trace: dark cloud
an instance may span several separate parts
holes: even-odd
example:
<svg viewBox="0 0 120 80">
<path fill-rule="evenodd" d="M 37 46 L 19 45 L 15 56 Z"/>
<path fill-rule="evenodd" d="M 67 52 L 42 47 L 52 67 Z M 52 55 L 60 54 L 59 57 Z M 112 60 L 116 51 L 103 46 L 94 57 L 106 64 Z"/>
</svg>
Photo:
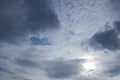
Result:
<svg viewBox="0 0 120 80">
<path fill-rule="evenodd" d="M 120 75 L 120 66 L 114 66 L 114 67 L 109 69 L 106 71 L 104 72 L 107 74 L 112 77 L 115 76 Z"/>
<path fill-rule="evenodd" d="M 28 35 L 37 33 L 37 32 L 46 30 L 51 29 L 58 27 L 59 23 L 58 19 L 56 15 L 51 8 L 48 0 L 9 0 L 11 1 L 7 0 L 0 0 L 0 41 L 9 42 L 13 42 L 17 39 L 22 38 Z"/>
<path fill-rule="evenodd" d="M 14 74 L 14 72 L 12 72 L 9 70 L 4 66 L 0 65 L 0 74 L 6 73 L 9 74 Z"/>
<path fill-rule="evenodd" d="M 120 22 L 119 21 L 115 21 L 114 24 L 114 28 L 112 29 L 101 32 L 98 32 L 94 35 L 93 36 L 91 40 L 92 40 L 91 44 L 94 46 L 95 45 L 95 46 L 99 46 L 102 45 L 100 46 L 109 50 L 116 50 L 120 49 L 120 39 L 118 37 L 120 30 L 119 32 L 120 27 L 119 29 L 120 25 Z M 96 42 L 98 44 L 95 44 Z"/>
<path fill-rule="evenodd" d="M 112 24 L 115 26 L 115 29 L 118 33 L 119 35 L 120 31 L 120 21 L 116 21 Z"/>
<path fill-rule="evenodd" d="M 37 63 L 31 60 L 26 59 L 16 58 L 15 63 L 16 64 L 20 66 L 22 66 L 28 68 L 36 68 L 40 67 L 40 64 Z"/>
<path fill-rule="evenodd" d="M 40 38 L 42 39 L 35 37 L 31 37 L 32 44 L 37 45 L 50 45 L 51 44 L 49 40 L 50 39 L 46 37 Z"/>
<path fill-rule="evenodd" d="M 107 65 L 109 65 L 108 68 L 106 68 L 106 70 L 105 70 L 105 74 L 107 74 L 109 76 L 113 77 L 113 76 L 117 76 L 120 75 L 120 62 L 119 62 L 120 61 L 120 54 L 116 54 L 116 56 L 114 57 L 114 59 L 111 59 L 112 61 L 108 64 Z M 106 65 L 106 64 L 105 64 Z"/>
<path fill-rule="evenodd" d="M 113 4 L 109 5 L 112 6 L 112 10 L 116 12 L 116 15 L 120 10 L 120 4 L 119 6 L 120 2 L 119 0 L 111 0 L 109 1 Z"/>
<path fill-rule="evenodd" d="M 47 62 L 47 67 L 45 69 L 46 75 L 50 78 L 68 78 L 72 77 L 77 74 L 78 74 L 80 70 L 79 67 L 81 65 L 78 65 L 78 60 L 76 61 L 66 61 L 63 60 L 59 61 L 51 61 Z"/>
<path fill-rule="evenodd" d="M 12 80 L 31 80 L 33 79 L 22 78 L 24 77 L 18 76 L 14 76 L 13 75 Z"/>
<path fill-rule="evenodd" d="M 110 50 L 115 50 L 120 48 L 119 45 L 118 38 L 117 40 L 117 35 L 115 31 L 116 30 L 110 30 L 108 31 L 97 33 L 92 37 L 93 39 L 94 40 L 99 43 L 105 48 L 109 49 Z"/>
</svg>

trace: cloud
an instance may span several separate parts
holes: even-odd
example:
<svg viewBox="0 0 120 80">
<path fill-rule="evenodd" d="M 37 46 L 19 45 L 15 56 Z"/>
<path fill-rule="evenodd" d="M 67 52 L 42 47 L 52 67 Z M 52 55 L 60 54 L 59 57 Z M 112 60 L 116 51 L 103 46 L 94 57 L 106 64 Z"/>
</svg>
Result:
<svg viewBox="0 0 120 80">
<path fill-rule="evenodd" d="M 11 74 L 15 74 L 9 70 L 4 66 L 4 68 L 1 64 L 0 67 L 0 74 L 2 75 L 4 73 Z"/>
<path fill-rule="evenodd" d="M 14 59 L 15 61 L 14 65 L 12 62 L 9 63 L 13 65 L 13 67 L 8 67 L 8 69 L 14 71 L 15 74 L 11 73 L 8 74 L 11 76 L 13 76 L 9 78 L 15 80 L 22 79 L 24 80 L 25 77 L 25 80 L 30 80 L 28 79 L 32 80 L 35 79 L 39 79 L 39 78 L 36 77 L 41 77 L 43 74 L 43 77 L 41 79 L 45 79 L 43 78 L 47 77 L 47 80 L 56 79 L 63 79 L 70 80 L 68 79 L 73 78 L 79 74 L 79 73 L 82 69 L 81 64 L 84 60 L 78 59 L 66 60 L 62 59 L 58 60 L 50 60 L 34 61 L 26 59 L 22 59 L 18 58 Z M 5 74 L 2 73 L 1 75 L 3 75 L 3 77 L 4 78 L 0 78 L 6 80 L 10 77 L 7 78 L 4 77 Z M 4 71 L 3 68 L 0 68 L 0 70 L 1 72 L 6 71 L 7 67 Z"/>
<path fill-rule="evenodd" d="M 106 72 L 109 76 L 113 77 L 114 76 L 120 75 L 120 66 L 113 66 L 115 67 L 108 69 L 110 70 L 105 71 L 105 74 Z"/>
<path fill-rule="evenodd" d="M 115 29 L 118 33 L 119 35 L 120 31 L 120 21 L 116 21 L 112 24 L 115 26 Z"/>
<path fill-rule="evenodd" d="M 116 13 L 117 14 L 118 13 L 120 9 L 120 4 L 119 6 L 120 1 L 118 0 L 110 0 L 112 4 L 111 6 L 114 8 L 112 8 Z"/>
<path fill-rule="evenodd" d="M 3 69 L 2 76 L 0 76 L 0 80 L 57 80 L 101 80 L 105 77 L 109 77 L 106 75 L 119 75 L 119 70 L 117 70 L 119 67 L 119 60 L 114 61 L 112 60 L 116 60 L 112 57 L 116 55 L 114 51 L 119 49 L 119 21 L 114 22 L 114 28 L 100 32 L 95 33 L 97 30 L 101 28 L 101 24 L 102 26 L 106 20 L 110 21 L 108 17 L 111 12 L 105 7 L 108 0 L 99 1 L 93 0 L 92 2 L 87 0 L 83 0 L 77 1 L 69 0 L 53 0 L 53 7 L 56 11 L 57 15 L 52 10 L 50 4 L 47 0 L 14 0 L 8 1 L 10 0 L 4 0 L 6 1 L 1 0 L 0 3 L 0 40 L 1 44 L 3 42 L 13 43 L 17 41 L 25 39 L 26 42 L 23 41 L 21 45 L 5 44 L 0 45 L 0 62 L 2 66 L 6 65 L 8 67 L 4 69 L 0 68 Z M 89 57 L 85 61 L 91 61 L 95 62 L 97 66 L 96 70 L 92 71 L 86 71 L 84 69 L 83 63 L 84 60 L 79 59 L 85 57 Z M 91 40 L 92 47 L 101 49 L 101 51 L 95 51 L 89 47 L 87 42 L 84 47 L 84 42 L 89 38 L 92 37 Z M 59 31 L 53 32 L 50 30 L 57 28 L 59 24 L 59 20 L 62 23 L 61 29 Z M 111 54 L 109 52 L 105 53 L 103 49 L 107 49 L 110 50 Z M 6 70 L 15 72 L 15 74 L 10 73 L 4 72 Z M 52 46 L 50 39 L 52 38 L 53 41 Z M 96 57 L 91 60 L 91 56 Z M 84 70 L 86 75 L 83 76 Z M 50 32 L 45 33 L 45 30 Z M 56 18 L 58 14 L 59 19 Z M 29 38 L 26 40 L 26 36 Z M 41 33 L 37 35 L 37 33 Z M 91 35 L 95 34 L 95 35 L 93 36 Z M 94 73 L 91 75 L 92 72 Z M 90 77 L 96 77 L 95 78 Z"/>
<path fill-rule="evenodd" d="M 109 50 L 116 50 L 120 49 L 120 39 L 118 37 L 120 30 L 119 32 L 120 22 L 118 21 L 116 21 L 112 24 L 114 24 L 114 28 L 112 29 L 101 32 L 98 32 L 92 36 L 91 40 L 93 41 L 91 43 L 94 47 L 94 45 L 99 46 L 101 45 L 101 48 L 102 47 Z M 94 43 L 98 42 L 97 43 L 97 44 Z M 99 44 L 100 44 L 100 45 L 99 45 Z"/>
<path fill-rule="evenodd" d="M 106 61 L 108 62 L 103 64 L 107 67 L 103 67 L 106 69 L 103 71 L 106 76 L 112 77 L 119 76 L 120 74 L 120 61 L 119 63 L 120 59 L 119 57 L 120 57 L 119 51 L 118 54 L 116 51 L 117 54 L 114 53 L 114 55 L 112 55 L 113 53 L 113 51 L 110 58 L 110 55 L 108 59 L 107 57 L 105 63 Z"/>
<path fill-rule="evenodd" d="M 16 64 L 20 66 L 26 67 L 29 68 L 36 68 L 41 66 L 37 63 L 31 60 L 25 59 L 16 58 L 15 63 Z"/>
<path fill-rule="evenodd" d="M 0 41 L 13 43 L 17 40 L 19 40 L 19 38 L 23 38 L 27 36 L 27 35 L 39 33 L 38 32 L 46 31 L 45 30 L 57 28 L 59 24 L 59 20 L 58 20 L 57 16 L 51 8 L 51 7 L 48 0 L 34 0 L 36 1 L 30 0 L 10 0 L 12 1 L 6 0 L 7 1 L 1 0 L 0 3 Z"/>
<path fill-rule="evenodd" d="M 46 66 L 44 70 L 45 70 L 46 74 L 48 77 L 53 79 L 56 78 L 61 79 L 65 78 L 69 78 L 73 77 L 78 74 L 81 69 L 80 67 L 82 66 L 78 65 L 79 61 L 81 64 L 81 60 L 77 61 L 79 60 L 72 60 L 74 61 L 68 60 L 59 60 L 57 61 L 53 60 L 55 61 L 50 61 L 46 62 Z"/>
<path fill-rule="evenodd" d="M 90 40 L 90 44 L 95 50 L 99 49 L 101 49 L 97 51 L 102 52 L 103 55 L 101 56 L 102 58 L 100 61 L 100 62 L 102 66 L 102 73 L 99 75 L 106 77 L 107 80 L 110 78 L 111 80 L 114 76 L 115 77 L 120 75 L 120 69 L 119 71 L 120 65 L 119 61 L 120 59 L 119 60 L 120 55 L 119 57 L 120 53 L 119 55 L 120 45 L 120 21 L 114 21 L 112 25 L 113 25 L 113 28 L 110 28 L 100 32 L 95 33 Z M 105 50 L 106 48 L 107 50 L 107 51 Z"/>
</svg>

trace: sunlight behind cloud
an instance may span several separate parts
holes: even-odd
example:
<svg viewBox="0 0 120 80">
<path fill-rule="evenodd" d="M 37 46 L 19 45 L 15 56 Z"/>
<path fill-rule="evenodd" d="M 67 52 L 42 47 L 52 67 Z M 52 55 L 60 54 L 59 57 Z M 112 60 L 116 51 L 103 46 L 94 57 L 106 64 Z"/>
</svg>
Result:
<svg viewBox="0 0 120 80">
<path fill-rule="evenodd" d="M 83 66 L 85 70 L 86 71 L 95 70 L 96 68 L 95 62 L 88 61 L 84 63 Z"/>
<path fill-rule="evenodd" d="M 88 75 L 93 76 L 94 76 L 94 74 L 98 72 L 97 64 L 98 62 L 95 58 L 97 57 L 94 55 L 84 55 L 82 58 L 86 60 L 82 65 L 83 67 L 82 75 L 86 76 L 90 76 Z"/>
</svg>

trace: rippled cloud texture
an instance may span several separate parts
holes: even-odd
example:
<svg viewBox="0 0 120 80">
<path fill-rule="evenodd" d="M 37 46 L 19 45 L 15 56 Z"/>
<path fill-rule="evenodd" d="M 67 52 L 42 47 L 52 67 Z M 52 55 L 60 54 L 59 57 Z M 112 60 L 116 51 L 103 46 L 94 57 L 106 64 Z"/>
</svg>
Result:
<svg viewBox="0 0 120 80">
<path fill-rule="evenodd" d="M 119 80 L 120 78 L 120 20 L 120 1 L 116 0 L 0 0 L 0 80 Z"/>
</svg>

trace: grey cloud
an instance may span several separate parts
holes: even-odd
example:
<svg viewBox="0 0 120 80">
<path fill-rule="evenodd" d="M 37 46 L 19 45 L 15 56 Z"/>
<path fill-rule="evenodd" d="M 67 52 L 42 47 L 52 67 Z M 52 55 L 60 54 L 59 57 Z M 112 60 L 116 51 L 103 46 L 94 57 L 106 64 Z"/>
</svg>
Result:
<svg viewBox="0 0 120 80">
<path fill-rule="evenodd" d="M 120 21 L 116 21 L 112 24 L 115 26 L 115 30 L 119 33 L 120 33 Z"/>
<path fill-rule="evenodd" d="M 51 8 L 51 7 L 48 0 L 9 0 L 11 1 L 7 0 L 0 0 L 0 41 L 7 42 L 15 43 L 13 42 L 16 42 L 14 41 L 20 38 L 24 38 L 26 36 L 31 34 L 35 34 L 40 31 L 45 31 L 45 30 L 57 28 L 59 25 L 59 21 L 56 14 L 54 12 Z"/>
<path fill-rule="evenodd" d="M 37 65 L 37 61 L 33 62 L 35 61 L 25 59 L 17 58 L 15 60 L 15 64 L 13 65 L 17 65 L 19 66 L 11 67 L 12 69 L 10 70 L 14 70 L 14 73 L 16 74 L 9 73 L 11 77 L 10 78 L 10 79 L 15 80 L 20 80 L 18 79 L 25 80 L 30 80 L 30 79 L 32 80 L 31 77 L 26 77 L 26 75 L 33 76 L 31 73 L 32 70 L 33 72 L 33 68 L 38 69 L 36 70 L 43 72 L 38 76 L 40 76 L 44 73 L 46 74 L 44 75 L 51 79 L 64 79 L 73 77 L 78 74 L 79 74 L 79 73 L 82 68 L 81 67 L 81 63 L 85 60 L 74 59 L 76 60 L 47 60 L 43 61 L 45 60 L 39 62 L 39 64 L 42 64 L 42 67 L 39 67 L 38 63 Z M 0 68 L 0 71 L 7 72 L 7 70 L 2 68 Z M 6 78 L 4 79 L 5 78 L 0 78 L 6 80 Z M 8 67 L 9 69 L 11 68 L 9 67 Z M 2 75 L 4 75 L 3 72 Z M 22 76 L 19 75 L 22 74 Z M 16 70 L 17 69 L 19 70 Z"/>
<path fill-rule="evenodd" d="M 119 6 L 120 2 L 119 0 L 109 0 L 113 3 L 112 4 L 111 6 L 112 6 L 114 11 L 117 13 L 118 13 L 120 9 L 120 4 Z"/>
<path fill-rule="evenodd" d="M 6 73 L 9 74 L 13 74 L 15 73 L 9 70 L 4 66 L 0 65 L 0 74 Z"/>
<path fill-rule="evenodd" d="M 80 70 L 80 65 L 78 63 L 80 62 L 78 60 L 74 61 L 68 60 L 69 61 L 61 60 L 59 61 L 49 61 L 48 60 L 47 65 L 44 70 L 45 70 L 46 74 L 49 78 L 60 78 L 58 79 L 68 78 L 72 77 L 78 74 Z"/>
<path fill-rule="evenodd" d="M 96 34 L 92 36 L 91 40 L 93 41 L 91 43 L 94 46 L 95 45 L 95 46 L 99 46 L 103 48 L 105 48 L 109 50 L 117 50 L 120 49 L 120 39 L 118 38 L 118 35 L 119 35 L 119 27 L 120 25 L 119 26 L 120 22 L 119 21 L 116 21 L 113 23 L 114 24 L 114 28 L 109 30 L 107 30 L 102 32 L 97 32 Z M 97 44 L 93 44 L 93 43 L 97 43 Z M 100 45 L 101 45 L 101 46 Z"/>
<path fill-rule="evenodd" d="M 107 69 L 106 68 L 105 72 L 108 76 L 112 76 L 111 77 L 120 75 L 120 61 L 119 63 L 120 59 L 120 54 L 116 54 L 116 56 L 112 59 L 110 60 L 112 60 L 111 63 L 107 64 L 109 65 Z"/>
<path fill-rule="evenodd" d="M 2 59 L 7 60 L 9 58 L 1 53 L 0 55 L 0 59 Z"/>
<path fill-rule="evenodd" d="M 15 60 L 15 64 L 19 65 L 20 66 L 21 66 L 28 68 L 36 68 L 40 67 L 40 64 L 37 63 L 31 60 L 26 59 L 16 58 Z"/>
<path fill-rule="evenodd" d="M 13 75 L 12 80 L 31 80 L 33 79 L 29 79 L 19 76 L 14 76 Z"/>
<path fill-rule="evenodd" d="M 61 59 L 63 60 L 43 60 L 38 62 L 40 63 L 37 63 L 37 61 L 30 60 L 26 59 L 16 58 L 15 61 L 15 65 L 19 65 L 14 68 L 12 68 L 16 74 L 14 74 L 14 75 L 15 76 L 11 79 L 16 79 L 14 80 L 20 79 L 19 76 L 20 73 L 25 75 L 29 75 L 33 76 L 32 75 L 28 73 L 31 72 L 31 68 L 32 70 L 37 69 L 39 72 L 39 70 L 43 73 L 40 73 L 41 76 L 44 72 L 45 73 L 44 76 L 46 76 L 51 79 L 64 79 L 74 77 L 76 75 L 82 70 L 81 63 L 85 61 L 80 59 L 66 60 Z M 31 77 L 27 78 L 24 76 L 22 76 L 21 79 L 24 78 L 27 80 L 27 79 L 29 80 L 30 78 Z M 13 74 L 10 74 L 12 77 L 13 75 Z M 16 70 L 17 69 L 19 70 Z M 26 69 L 28 70 L 25 70 Z M 14 78 L 15 77 L 17 78 Z"/>
<path fill-rule="evenodd" d="M 120 66 L 114 66 L 114 67 L 109 69 L 106 71 L 104 72 L 106 73 L 110 76 L 112 77 L 115 76 L 120 75 Z"/>
</svg>

